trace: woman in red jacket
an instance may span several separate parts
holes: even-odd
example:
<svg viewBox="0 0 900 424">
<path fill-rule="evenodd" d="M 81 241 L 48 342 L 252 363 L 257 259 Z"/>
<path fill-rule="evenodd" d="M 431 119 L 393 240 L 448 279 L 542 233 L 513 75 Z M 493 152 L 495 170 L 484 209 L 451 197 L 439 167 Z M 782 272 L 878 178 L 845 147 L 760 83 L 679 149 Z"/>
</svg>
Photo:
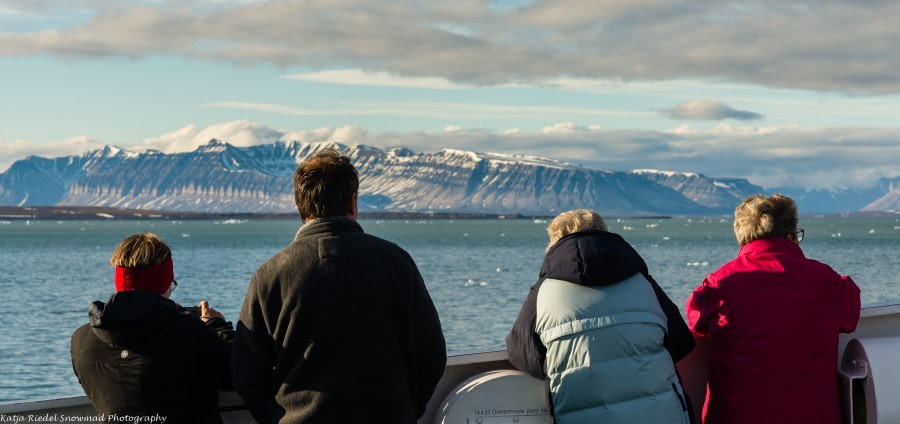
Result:
<svg viewBox="0 0 900 424">
<path fill-rule="evenodd" d="M 850 277 L 839 275 L 827 265 L 805 257 L 799 246 L 803 238 L 803 230 L 798 228 L 797 206 L 792 199 L 777 194 L 770 197 L 755 195 L 743 200 L 735 211 L 734 231 L 741 248 L 736 258 L 708 276 L 687 301 L 688 324 L 695 333 L 710 337 L 708 366 L 709 376 L 708 396 L 704 409 L 703 423 L 804 423 L 839 424 L 841 420 L 836 380 L 839 332 L 854 332 L 860 315 L 860 290 Z"/>
</svg>

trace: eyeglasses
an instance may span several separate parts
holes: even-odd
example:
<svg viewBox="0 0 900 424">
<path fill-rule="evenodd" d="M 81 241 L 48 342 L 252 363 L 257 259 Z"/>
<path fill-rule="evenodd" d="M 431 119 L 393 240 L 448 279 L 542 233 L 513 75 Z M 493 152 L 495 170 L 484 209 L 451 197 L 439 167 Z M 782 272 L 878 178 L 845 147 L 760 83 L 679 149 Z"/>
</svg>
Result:
<svg viewBox="0 0 900 424">
<path fill-rule="evenodd" d="M 172 293 L 176 290 L 178 285 L 177 281 L 173 279 L 172 284 L 170 288 L 170 293 Z"/>
<path fill-rule="evenodd" d="M 798 244 L 800 241 L 801 243 L 804 238 L 804 231 L 803 229 L 799 229 L 794 233 Z"/>
</svg>

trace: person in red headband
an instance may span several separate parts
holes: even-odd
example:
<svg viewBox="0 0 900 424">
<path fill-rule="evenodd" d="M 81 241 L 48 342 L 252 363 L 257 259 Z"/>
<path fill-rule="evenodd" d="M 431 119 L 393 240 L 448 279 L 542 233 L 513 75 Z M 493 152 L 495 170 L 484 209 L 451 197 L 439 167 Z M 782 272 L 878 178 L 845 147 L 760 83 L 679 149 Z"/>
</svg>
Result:
<svg viewBox="0 0 900 424">
<path fill-rule="evenodd" d="M 77 329 L 72 337 L 71 350 L 73 367 L 78 380 L 94 407 L 101 416 L 166 417 L 166 422 L 189 422 L 222 423 L 218 410 L 218 389 L 231 389 L 229 366 L 234 330 L 221 313 L 210 307 L 208 301 L 201 301 L 199 318 L 170 299 L 176 287 L 171 249 L 154 233 L 129 235 L 119 243 L 109 262 L 115 269 L 115 293 L 105 302 L 93 301 L 88 314 L 90 322 Z"/>
</svg>

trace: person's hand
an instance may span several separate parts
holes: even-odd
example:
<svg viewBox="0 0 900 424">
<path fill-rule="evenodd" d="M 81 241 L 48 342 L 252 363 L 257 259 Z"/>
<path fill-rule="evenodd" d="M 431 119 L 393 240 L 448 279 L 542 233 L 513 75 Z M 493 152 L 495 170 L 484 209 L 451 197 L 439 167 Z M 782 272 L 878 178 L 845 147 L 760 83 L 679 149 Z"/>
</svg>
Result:
<svg viewBox="0 0 900 424">
<path fill-rule="evenodd" d="M 220 318 L 225 320 L 224 315 L 218 311 L 210 307 L 208 301 L 203 300 L 198 303 L 201 309 L 201 315 L 200 317 L 202 321 L 207 322 L 214 318 Z"/>
</svg>

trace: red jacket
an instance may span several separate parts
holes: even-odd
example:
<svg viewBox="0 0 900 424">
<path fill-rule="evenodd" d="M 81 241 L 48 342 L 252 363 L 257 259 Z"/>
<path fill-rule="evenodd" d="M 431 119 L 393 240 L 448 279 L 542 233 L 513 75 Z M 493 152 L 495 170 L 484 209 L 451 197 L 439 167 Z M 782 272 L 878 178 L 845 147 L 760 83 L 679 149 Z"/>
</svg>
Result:
<svg viewBox="0 0 900 424">
<path fill-rule="evenodd" d="M 840 414 L 836 379 L 839 332 L 854 332 L 860 315 L 860 290 L 850 277 L 842 277 L 828 266 L 805 257 L 798 245 L 784 238 L 769 238 L 752 241 L 741 248 L 738 257 L 708 276 L 687 301 L 688 324 L 695 333 L 711 336 L 708 361 L 709 381 L 707 402 L 704 408 L 704 423 L 714 424 L 767 423 L 797 423 L 840 424 Z"/>
</svg>

